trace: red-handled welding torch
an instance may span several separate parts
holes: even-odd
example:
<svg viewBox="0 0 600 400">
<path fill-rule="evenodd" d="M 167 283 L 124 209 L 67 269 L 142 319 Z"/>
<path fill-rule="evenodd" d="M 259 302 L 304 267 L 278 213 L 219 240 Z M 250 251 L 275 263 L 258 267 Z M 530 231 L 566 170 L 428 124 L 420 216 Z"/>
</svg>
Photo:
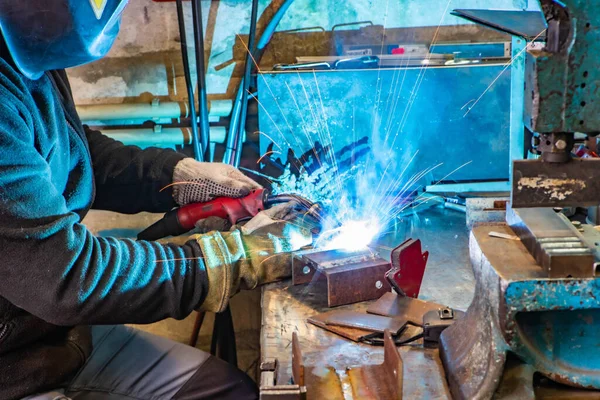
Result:
<svg viewBox="0 0 600 400">
<path fill-rule="evenodd" d="M 198 221 L 211 217 L 216 217 L 229 220 L 232 225 L 253 217 L 260 212 L 277 204 L 293 201 L 297 204 L 298 210 L 314 218 L 319 222 L 323 220 L 322 209 L 318 203 L 314 203 L 300 196 L 291 194 L 271 195 L 267 189 L 258 189 L 252 191 L 249 195 L 239 198 L 220 197 L 205 203 L 192 203 L 173 210 L 166 213 L 164 217 L 138 234 L 138 240 L 155 240 L 170 236 L 180 235 L 192 230 Z"/>
</svg>

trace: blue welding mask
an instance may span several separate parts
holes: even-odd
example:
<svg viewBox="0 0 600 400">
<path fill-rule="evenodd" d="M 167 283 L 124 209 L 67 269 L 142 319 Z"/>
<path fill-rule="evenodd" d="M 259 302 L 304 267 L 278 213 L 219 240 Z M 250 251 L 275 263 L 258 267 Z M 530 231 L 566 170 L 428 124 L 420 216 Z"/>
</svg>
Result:
<svg viewBox="0 0 600 400">
<path fill-rule="evenodd" d="M 118 34 L 122 12 L 129 0 L 0 0 L 0 29 L 15 65 L 29 79 L 39 79 L 46 71 L 66 68 L 84 64 L 99 59 L 106 55 L 112 46 Z"/>
</svg>

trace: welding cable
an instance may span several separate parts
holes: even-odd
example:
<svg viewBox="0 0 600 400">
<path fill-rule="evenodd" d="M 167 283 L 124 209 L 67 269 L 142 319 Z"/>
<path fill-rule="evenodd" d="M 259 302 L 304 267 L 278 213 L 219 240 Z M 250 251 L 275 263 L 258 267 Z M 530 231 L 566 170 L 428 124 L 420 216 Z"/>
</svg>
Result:
<svg viewBox="0 0 600 400">
<path fill-rule="evenodd" d="M 234 103 L 233 110 L 231 115 L 230 128 L 227 136 L 225 153 L 223 158 L 223 162 L 238 166 L 241 155 L 241 150 L 246 116 L 248 111 L 244 111 L 244 115 L 242 117 L 242 104 L 247 101 L 247 91 L 244 90 L 246 80 L 242 77 Z M 277 11 L 272 18 L 258 41 L 255 52 L 253 53 L 254 60 L 258 65 L 263 50 L 269 42 L 279 23 L 293 2 L 295 0 L 286 0 Z M 253 49 L 253 39 L 251 44 L 249 36 L 248 50 Z M 246 62 L 246 67 L 248 64 L 249 52 Z M 258 18 L 253 18 L 251 24 Z M 250 35 L 253 30 L 251 25 Z M 253 12 L 255 7 L 253 3 Z"/>
<path fill-rule="evenodd" d="M 199 105 L 198 104 L 200 131 L 199 129 L 204 160 L 211 161 L 210 152 L 210 134 L 209 117 L 206 82 L 206 71 L 204 45 L 203 24 L 202 19 L 201 0 L 192 0 L 192 10 L 194 34 L 195 54 L 198 93 Z"/>
<path fill-rule="evenodd" d="M 194 150 L 194 156 L 197 161 L 204 161 L 203 153 L 198 131 L 197 117 L 195 104 L 194 93 L 191 80 L 187 43 L 185 24 L 183 9 L 182 0 L 176 0 L 177 14 L 180 37 L 182 59 L 183 63 L 185 80 L 188 98 L 189 114 L 191 122 L 192 138 L 192 143 Z"/>
<path fill-rule="evenodd" d="M 254 61 L 253 54 L 258 14 L 258 0 L 252 0 L 250 27 L 248 39 L 244 75 L 241 81 L 236 98 L 230 124 L 230 130 L 226 146 L 226 150 L 224 156 L 224 162 L 235 166 L 239 166 L 241 156 L 247 111 L 248 100 L 246 96 L 249 90 L 253 61 Z"/>
<path fill-rule="evenodd" d="M 295 0 L 286 0 L 277 11 L 274 15 L 269 23 L 266 27 L 260 39 L 257 44 L 257 51 L 263 50 L 270 41 L 279 23 L 291 5 Z"/>
</svg>

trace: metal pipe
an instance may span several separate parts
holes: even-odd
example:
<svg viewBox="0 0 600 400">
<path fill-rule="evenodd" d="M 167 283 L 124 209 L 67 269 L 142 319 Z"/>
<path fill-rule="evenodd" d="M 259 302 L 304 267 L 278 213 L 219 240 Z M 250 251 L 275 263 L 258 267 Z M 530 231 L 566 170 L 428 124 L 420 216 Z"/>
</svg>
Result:
<svg viewBox="0 0 600 400">
<path fill-rule="evenodd" d="M 170 128 L 154 129 L 150 128 L 128 129 L 109 129 L 101 131 L 103 134 L 121 142 L 127 145 L 135 145 L 142 148 L 152 147 L 173 148 L 176 146 L 182 146 L 191 144 L 192 140 L 192 133 L 190 128 L 185 127 L 183 128 Z M 223 143 L 226 138 L 226 128 L 221 126 L 210 127 L 211 135 L 211 141 L 214 143 Z"/>
<path fill-rule="evenodd" d="M 191 76 L 189 64 L 189 59 L 187 50 L 187 40 L 185 26 L 185 20 L 183 10 L 182 0 L 176 0 L 176 4 L 182 56 L 187 93 L 188 93 L 188 99 L 190 112 L 190 116 L 192 121 L 192 134 L 195 159 L 203 162 L 204 158 L 198 132 L 194 93 L 191 81 Z"/>
<path fill-rule="evenodd" d="M 204 157 L 206 160 L 210 160 L 210 150 L 209 146 L 210 138 L 209 118 L 205 70 L 204 41 L 201 4 L 200 0 L 192 0 L 192 9 L 194 33 L 195 51 L 197 79 L 199 105 L 200 129 L 200 135 Z"/>
<path fill-rule="evenodd" d="M 239 132 L 245 130 L 245 114 L 242 120 L 242 106 L 243 102 L 247 103 L 246 92 L 244 90 L 246 79 L 242 78 L 233 104 L 233 108 L 231 116 L 230 126 L 223 162 L 232 164 L 239 163 L 240 156 L 233 154 L 234 146 L 239 143 L 239 137 L 236 137 Z M 264 49 L 270 40 L 276 28 L 294 0 L 286 0 L 277 11 L 265 29 L 258 42 L 256 48 L 256 53 Z M 257 63 L 260 58 L 258 54 L 254 54 L 254 58 Z M 253 12 L 254 10 L 254 2 L 253 4 Z M 244 129 L 239 128 L 243 126 Z M 250 45 L 248 48 L 251 49 Z"/>
<path fill-rule="evenodd" d="M 150 103 L 122 103 L 90 105 L 77 105 L 77 113 L 82 121 L 104 121 L 127 120 L 133 121 L 138 120 L 177 119 L 190 117 L 188 102 L 162 102 L 154 101 Z M 209 114 L 210 118 L 216 118 L 228 116 L 232 112 L 233 102 L 230 100 L 213 100 L 209 102 Z"/>
<path fill-rule="evenodd" d="M 286 0 L 276 12 L 263 32 L 260 39 L 257 44 L 257 50 L 263 50 L 270 41 L 279 23 L 291 5 L 295 0 Z"/>
<path fill-rule="evenodd" d="M 224 157 L 224 162 L 238 167 L 241 156 L 242 144 L 241 139 L 245 130 L 245 125 L 248 101 L 245 95 L 249 90 L 252 68 L 252 64 L 254 60 L 253 55 L 255 44 L 256 29 L 258 16 L 258 0 L 252 0 L 251 16 L 246 58 L 244 76 L 240 83 L 240 89 L 238 89 L 238 97 L 240 97 L 239 108 L 239 116 L 235 127 L 230 127 L 230 134 L 231 140 L 228 139 L 226 151 Z M 236 97 L 236 106 L 238 105 Z"/>
</svg>

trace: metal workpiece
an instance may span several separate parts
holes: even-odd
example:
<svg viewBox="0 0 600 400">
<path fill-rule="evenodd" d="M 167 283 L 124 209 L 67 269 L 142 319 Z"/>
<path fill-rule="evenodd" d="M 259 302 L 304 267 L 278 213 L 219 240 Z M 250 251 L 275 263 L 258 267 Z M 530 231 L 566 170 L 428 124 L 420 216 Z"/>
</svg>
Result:
<svg viewBox="0 0 600 400">
<path fill-rule="evenodd" d="M 511 199 L 512 208 L 543 207 L 570 207 L 595 206 L 600 204 L 600 180 L 597 175 L 600 170 L 600 159 L 587 158 L 585 159 L 577 158 L 564 163 L 553 163 L 536 160 L 514 160 L 513 165 L 513 175 Z"/>
<path fill-rule="evenodd" d="M 455 399 L 491 399 L 501 381 L 508 351 L 512 352 L 543 375 L 557 382 L 577 387 L 600 388 L 600 347 L 597 333 L 600 328 L 600 278 L 579 278 L 561 279 L 549 278 L 521 241 L 491 237 L 490 232 L 494 231 L 514 235 L 509 226 L 496 225 L 477 225 L 471 233 L 470 242 L 471 263 L 476 280 L 475 297 L 465 317 L 446 329 L 441 335 L 440 352 L 452 394 Z"/>
<path fill-rule="evenodd" d="M 368 249 L 360 252 L 347 252 L 339 250 L 309 250 L 296 253 L 293 258 L 292 265 L 292 277 L 294 285 L 309 283 L 313 281 L 322 280 L 326 281 L 328 305 L 330 307 L 377 299 L 390 290 L 390 286 L 384 277 L 386 273 L 390 268 L 390 262 L 383 259 Z"/>
<path fill-rule="evenodd" d="M 580 233 L 566 217 L 550 208 L 526 208 L 524 209 L 508 209 L 507 214 L 507 222 L 519 237 L 525 246 L 550 278 L 590 278 L 595 276 L 595 255 L 592 249 L 583 239 Z"/>
<path fill-rule="evenodd" d="M 302 387 L 306 387 L 307 399 L 321 400 L 319 399 L 340 400 L 348 398 L 347 394 L 356 399 L 374 399 L 399 400 L 403 398 L 403 384 L 404 380 L 403 362 L 389 331 L 385 331 L 384 336 L 384 355 L 383 363 L 374 365 L 362 365 L 357 367 L 347 366 L 344 371 L 339 371 L 330 366 L 317 366 L 311 367 L 305 366 L 297 333 L 292 334 L 292 367 L 294 383 Z"/>
<path fill-rule="evenodd" d="M 600 50 L 600 2 L 592 0 L 564 0 L 560 2 L 551 0 L 541 0 L 542 9 L 548 22 L 547 42 L 544 51 L 534 50 L 529 51 L 526 58 L 525 115 L 525 124 L 532 132 L 547 133 L 578 132 L 595 133 L 600 132 L 600 104 L 597 100 L 599 85 L 598 75 L 600 70 L 600 60 L 595 56 Z"/>
</svg>

